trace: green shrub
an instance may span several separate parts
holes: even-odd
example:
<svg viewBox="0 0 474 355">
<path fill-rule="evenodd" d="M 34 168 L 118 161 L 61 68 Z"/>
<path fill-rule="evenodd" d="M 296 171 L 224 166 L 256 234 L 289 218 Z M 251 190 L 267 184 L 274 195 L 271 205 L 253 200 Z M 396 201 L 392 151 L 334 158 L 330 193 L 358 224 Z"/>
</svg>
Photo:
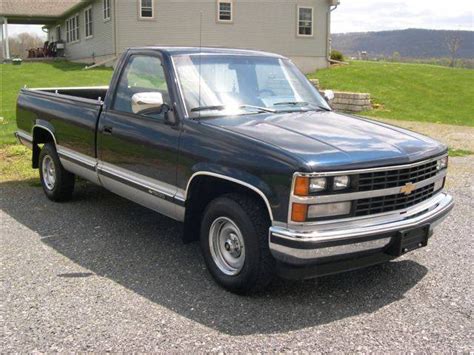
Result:
<svg viewBox="0 0 474 355">
<path fill-rule="evenodd" d="M 340 51 L 336 50 L 332 50 L 330 56 L 332 60 L 342 61 L 344 60 L 344 56 Z"/>
</svg>

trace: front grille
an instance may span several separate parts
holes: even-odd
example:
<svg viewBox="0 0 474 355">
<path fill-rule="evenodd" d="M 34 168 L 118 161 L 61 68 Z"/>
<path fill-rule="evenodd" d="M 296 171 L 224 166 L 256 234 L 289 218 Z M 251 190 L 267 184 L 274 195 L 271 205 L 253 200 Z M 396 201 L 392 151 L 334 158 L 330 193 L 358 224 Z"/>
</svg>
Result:
<svg viewBox="0 0 474 355">
<path fill-rule="evenodd" d="M 411 195 L 400 194 L 362 199 L 354 201 L 354 216 L 362 216 L 393 211 L 407 208 L 415 205 L 433 196 L 434 192 L 434 184 L 431 184 L 416 190 Z M 410 180 L 413 181 L 421 181 L 419 180 Z"/>
<path fill-rule="evenodd" d="M 428 163 L 410 168 L 378 172 L 364 173 L 359 175 L 357 187 L 357 191 L 367 191 L 383 189 L 402 186 L 410 182 L 415 183 L 431 178 L 437 174 L 436 160 Z"/>
</svg>

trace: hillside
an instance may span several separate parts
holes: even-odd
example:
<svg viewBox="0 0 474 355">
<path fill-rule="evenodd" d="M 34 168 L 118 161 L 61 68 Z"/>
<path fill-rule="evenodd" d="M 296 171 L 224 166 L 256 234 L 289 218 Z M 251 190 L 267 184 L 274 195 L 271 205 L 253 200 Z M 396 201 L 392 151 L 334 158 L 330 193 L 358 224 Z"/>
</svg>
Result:
<svg viewBox="0 0 474 355">
<path fill-rule="evenodd" d="M 452 31 L 438 30 L 409 29 L 404 30 L 373 32 L 336 34 L 332 34 L 332 47 L 343 52 L 347 56 L 356 56 L 359 51 L 367 51 L 369 57 L 388 57 L 392 56 L 394 52 L 399 52 L 401 57 L 414 58 L 441 58 L 450 56 L 447 45 L 447 39 L 454 34 L 460 35 L 461 43 L 457 56 L 459 58 L 474 58 L 474 31 Z"/>
<path fill-rule="evenodd" d="M 373 101 L 377 105 L 375 110 L 362 113 L 369 116 L 401 120 L 442 123 L 456 125 L 474 126 L 474 85 L 474 70 L 418 64 L 354 61 L 347 65 L 338 66 L 328 69 L 320 70 L 310 75 L 311 78 L 319 78 L 322 88 L 345 91 L 364 92 L 370 93 Z"/>
</svg>

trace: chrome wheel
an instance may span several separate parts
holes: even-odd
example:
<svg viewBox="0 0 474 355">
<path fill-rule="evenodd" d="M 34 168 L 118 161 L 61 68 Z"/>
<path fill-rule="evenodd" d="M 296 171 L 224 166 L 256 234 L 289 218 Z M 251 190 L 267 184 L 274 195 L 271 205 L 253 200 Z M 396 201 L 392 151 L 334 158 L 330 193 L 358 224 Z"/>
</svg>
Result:
<svg viewBox="0 0 474 355">
<path fill-rule="evenodd" d="M 42 165 L 42 177 L 44 185 L 49 190 L 53 190 L 55 186 L 56 180 L 56 170 L 54 162 L 52 158 L 48 155 L 47 155 L 43 158 Z"/>
<path fill-rule="evenodd" d="M 209 244 L 212 257 L 214 262 L 221 271 L 227 275 L 233 276 L 239 274 L 244 265 L 245 259 L 245 251 L 244 240 L 241 231 L 233 221 L 226 217 L 218 217 L 212 224 L 209 231 Z"/>
</svg>

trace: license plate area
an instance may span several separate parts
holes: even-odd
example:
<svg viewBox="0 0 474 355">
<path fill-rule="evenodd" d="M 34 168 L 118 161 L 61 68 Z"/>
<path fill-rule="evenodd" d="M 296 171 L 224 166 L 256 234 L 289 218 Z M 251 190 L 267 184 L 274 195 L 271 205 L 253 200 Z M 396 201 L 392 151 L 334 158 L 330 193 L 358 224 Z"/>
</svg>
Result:
<svg viewBox="0 0 474 355">
<path fill-rule="evenodd" d="M 428 245 L 429 232 L 430 228 L 429 226 L 422 227 L 405 231 L 399 231 L 394 238 L 391 245 L 387 251 L 388 254 L 396 256 L 400 256 L 405 254 L 413 250 L 424 247 Z"/>
</svg>

